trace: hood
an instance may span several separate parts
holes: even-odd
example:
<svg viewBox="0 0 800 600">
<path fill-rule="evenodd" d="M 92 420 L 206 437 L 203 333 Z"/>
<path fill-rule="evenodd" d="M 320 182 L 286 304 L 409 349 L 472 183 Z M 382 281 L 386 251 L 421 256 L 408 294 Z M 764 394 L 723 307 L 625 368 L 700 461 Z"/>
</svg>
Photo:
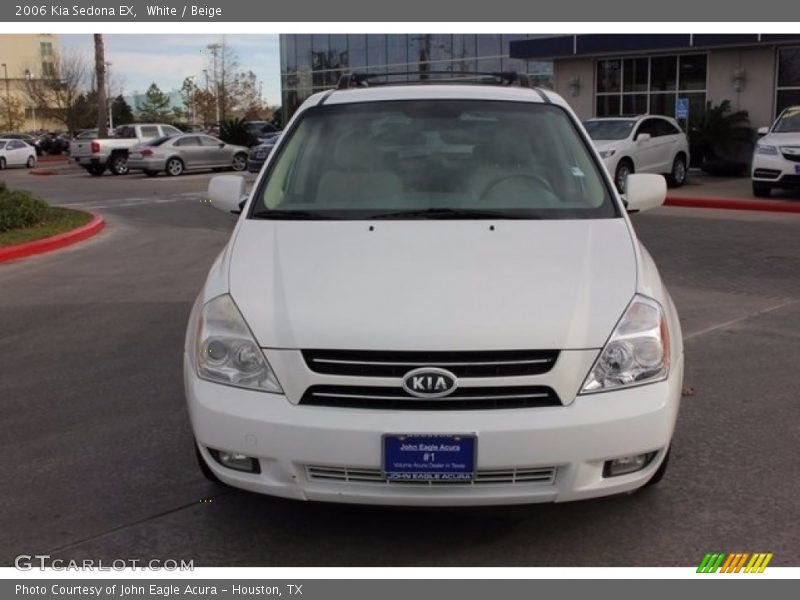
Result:
<svg viewBox="0 0 800 600">
<path fill-rule="evenodd" d="M 800 146 L 800 132 L 787 132 L 783 133 L 777 132 L 772 132 L 758 139 L 756 143 L 761 143 L 769 145 L 779 146 L 783 145 Z"/>
<path fill-rule="evenodd" d="M 593 140 L 593 143 L 597 150 L 600 151 L 610 149 L 616 149 L 624 140 Z"/>
<path fill-rule="evenodd" d="M 295 221 L 243 220 L 234 240 L 229 267 L 229 290 L 262 348 L 420 350 L 581 349 L 602 347 L 635 292 L 636 266 L 632 237 L 623 218 L 591 220 L 496 221 L 493 232 L 486 221 L 458 220 L 373 221 L 374 232 L 365 221 Z"/>
</svg>

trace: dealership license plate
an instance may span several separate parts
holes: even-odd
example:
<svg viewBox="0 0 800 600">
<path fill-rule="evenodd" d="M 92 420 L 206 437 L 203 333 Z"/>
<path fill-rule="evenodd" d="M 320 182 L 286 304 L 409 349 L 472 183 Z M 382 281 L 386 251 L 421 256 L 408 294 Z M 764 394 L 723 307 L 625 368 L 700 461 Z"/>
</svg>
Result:
<svg viewBox="0 0 800 600">
<path fill-rule="evenodd" d="M 475 435 L 384 435 L 383 440 L 383 466 L 385 478 L 390 481 L 469 481 L 474 478 L 475 470 L 477 441 Z"/>
</svg>

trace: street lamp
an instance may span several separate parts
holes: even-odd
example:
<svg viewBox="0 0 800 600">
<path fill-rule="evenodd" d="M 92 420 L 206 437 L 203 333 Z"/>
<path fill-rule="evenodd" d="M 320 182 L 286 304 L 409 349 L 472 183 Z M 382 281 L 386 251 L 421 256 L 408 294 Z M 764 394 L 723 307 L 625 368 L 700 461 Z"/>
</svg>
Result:
<svg viewBox="0 0 800 600">
<path fill-rule="evenodd" d="M 8 129 L 10 130 L 13 128 L 12 125 L 11 106 L 9 85 L 8 72 L 6 63 L 1 63 L 4 70 L 4 74 L 6 93 L 7 110 L 8 122 Z"/>
<path fill-rule="evenodd" d="M 33 125 L 33 132 L 37 131 L 37 127 L 35 109 L 35 100 L 33 100 L 31 105 L 31 109 Z M 29 89 L 31 87 L 32 83 L 31 83 L 33 78 L 32 74 L 29 69 L 25 69 L 25 76 L 28 82 Z"/>
</svg>

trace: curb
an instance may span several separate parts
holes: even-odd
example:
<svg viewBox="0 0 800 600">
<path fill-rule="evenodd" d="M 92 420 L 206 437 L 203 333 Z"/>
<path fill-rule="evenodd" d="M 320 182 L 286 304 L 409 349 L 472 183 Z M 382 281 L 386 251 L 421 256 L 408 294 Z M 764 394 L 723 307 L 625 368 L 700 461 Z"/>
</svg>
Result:
<svg viewBox="0 0 800 600">
<path fill-rule="evenodd" d="M 667 206 L 714 209 L 740 210 L 751 211 L 779 212 L 792 213 L 800 213 L 800 203 L 772 200 L 739 200 L 724 198 L 696 197 L 672 197 L 668 196 L 663 204 Z"/>
<path fill-rule="evenodd" d="M 8 247 L 0 248 L 0 263 L 47 252 L 66 247 L 94 236 L 102 230 L 105 224 L 103 217 L 99 215 L 93 215 L 93 219 L 87 224 L 66 232 L 45 238 Z"/>
<path fill-rule="evenodd" d="M 28 174 L 33 175 L 42 175 L 40 176 L 49 175 L 58 175 L 58 170 L 52 168 L 48 169 L 42 169 L 36 168 L 28 171 Z"/>
</svg>

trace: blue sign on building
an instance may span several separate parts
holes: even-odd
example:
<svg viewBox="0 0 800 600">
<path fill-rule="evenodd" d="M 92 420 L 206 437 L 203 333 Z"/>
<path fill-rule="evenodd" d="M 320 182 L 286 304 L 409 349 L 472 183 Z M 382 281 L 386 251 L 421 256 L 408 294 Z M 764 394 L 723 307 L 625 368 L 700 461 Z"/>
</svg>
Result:
<svg viewBox="0 0 800 600">
<path fill-rule="evenodd" d="M 688 120 L 689 116 L 689 98 L 677 98 L 676 102 L 675 113 L 676 119 L 683 120 Z"/>
</svg>

